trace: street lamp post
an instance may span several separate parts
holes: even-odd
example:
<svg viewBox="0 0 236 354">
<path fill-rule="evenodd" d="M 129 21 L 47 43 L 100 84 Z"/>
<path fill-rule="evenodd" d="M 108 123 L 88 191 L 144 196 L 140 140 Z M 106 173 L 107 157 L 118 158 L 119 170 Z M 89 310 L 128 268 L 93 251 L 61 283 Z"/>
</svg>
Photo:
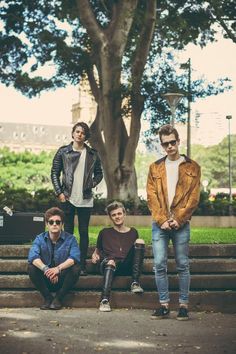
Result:
<svg viewBox="0 0 236 354">
<path fill-rule="evenodd" d="M 171 120 L 171 125 L 174 126 L 175 122 L 175 115 L 176 109 L 180 101 L 184 95 L 180 93 L 166 93 L 162 95 L 166 100 L 171 110 L 172 119 Z"/>
<path fill-rule="evenodd" d="M 190 159 L 191 155 L 191 102 L 192 98 L 191 91 L 191 61 L 190 57 L 187 63 L 188 63 L 188 111 L 187 128 L 187 155 Z"/>
<path fill-rule="evenodd" d="M 191 65 L 191 59 L 189 58 L 187 62 L 182 64 L 181 64 L 180 68 L 188 71 L 188 80 L 187 97 L 188 101 L 187 116 L 187 156 L 190 157 L 191 157 L 191 103 L 192 99 L 191 82 L 191 70 L 192 72 Z"/>
<path fill-rule="evenodd" d="M 188 70 L 188 89 L 187 93 L 188 103 L 188 108 L 187 127 L 187 156 L 190 157 L 191 157 L 191 103 L 192 99 L 191 80 L 191 74 L 192 70 L 191 65 L 191 59 L 189 58 L 187 62 L 180 65 L 180 68 L 186 70 Z"/>
<path fill-rule="evenodd" d="M 231 215 L 233 214 L 232 205 L 232 172 L 231 155 L 231 137 L 230 120 L 232 119 L 232 115 L 227 115 L 226 118 L 228 121 L 228 160 L 229 178 L 229 215 Z"/>
<path fill-rule="evenodd" d="M 203 179 L 202 184 L 204 188 L 204 192 L 207 192 L 207 187 L 209 183 L 209 181 L 208 180 L 204 180 Z"/>
</svg>

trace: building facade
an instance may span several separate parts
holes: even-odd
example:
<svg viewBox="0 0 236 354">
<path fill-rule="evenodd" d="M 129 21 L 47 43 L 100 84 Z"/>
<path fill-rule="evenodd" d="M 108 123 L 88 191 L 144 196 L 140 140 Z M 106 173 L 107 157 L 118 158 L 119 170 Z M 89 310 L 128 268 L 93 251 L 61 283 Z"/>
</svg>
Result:
<svg viewBox="0 0 236 354">
<path fill-rule="evenodd" d="M 55 150 L 60 146 L 68 144 L 71 140 L 71 126 L 59 126 L 36 124 L 12 123 L 4 122 L 0 122 L 0 148 L 7 147 L 12 151 L 18 152 L 25 151 L 30 151 L 36 153 L 43 151 Z"/>
</svg>

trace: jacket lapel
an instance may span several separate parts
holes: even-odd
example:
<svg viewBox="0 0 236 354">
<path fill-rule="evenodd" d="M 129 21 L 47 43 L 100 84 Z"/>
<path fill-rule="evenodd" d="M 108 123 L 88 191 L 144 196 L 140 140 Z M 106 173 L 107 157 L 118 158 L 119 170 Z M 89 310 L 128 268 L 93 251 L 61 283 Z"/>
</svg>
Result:
<svg viewBox="0 0 236 354">
<path fill-rule="evenodd" d="M 167 182 L 167 178 L 165 165 L 165 161 L 163 161 L 160 165 L 160 176 L 163 176 L 161 177 L 163 193 L 165 201 L 165 205 L 167 205 L 167 207 L 169 203 L 168 202 L 168 195 Z"/>
</svg>

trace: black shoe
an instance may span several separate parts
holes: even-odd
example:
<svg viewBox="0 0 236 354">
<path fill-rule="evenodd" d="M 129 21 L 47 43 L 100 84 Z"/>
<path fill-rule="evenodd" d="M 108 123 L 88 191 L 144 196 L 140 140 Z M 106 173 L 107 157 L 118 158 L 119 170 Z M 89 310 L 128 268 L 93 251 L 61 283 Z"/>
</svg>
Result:
<svg viewBox="0 0 236 354">
<path fill-rule="evenodd" d="M 177 320 L 183 320 L 181 321 L 185 320 L 188 320 L 189 318 L 188 313 L 188 309 L 184 307 L 180 307 L 179 310 L 177 317 Z"/>
<path fill-rule="evenodd" d="M 151 316 L 152 319 L 164 319 L 169 318 L 170 311 L 169 308 L 165 307 L 166 306 L 161 306 L 159 309 L 155 310 L 154 311 Z"/>
<path fill-rule="evenodd" d="M 49 309 L 51 304 L 53 300 L 53 297 L 49 297 L 51 298 L 46 298 L 44 302 L 41 306 L 40 309 L 43 310 L 47 310 Z"/>
<path fill-rule="evenodd" d="M 87 276 L 88 274 L 86 270 L 86 268 L 82 268 L 80 272 L 80 276 Z"/>
<path fill-rule="evenodd" d="M 49 308 L 52 310 L 60 310 L 62 308 L 62 304 L 58 298 L 56 297 L 51 303 Z"/>
</svg>

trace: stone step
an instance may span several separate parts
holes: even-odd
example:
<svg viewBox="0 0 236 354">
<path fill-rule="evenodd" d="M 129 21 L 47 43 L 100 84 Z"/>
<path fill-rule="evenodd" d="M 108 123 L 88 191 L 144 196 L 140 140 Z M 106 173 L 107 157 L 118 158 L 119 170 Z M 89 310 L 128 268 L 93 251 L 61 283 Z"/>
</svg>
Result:
<svg viewBox="0 0 236 354">
<path fill-rule="evenodd" d="M 236 290 L 236 274 L 210 274 L 204 275 L 191 275 L 191 290 Z M 0 275 L 0 289 L 33 289 L 34 287 L 29 278 L 28 275 Z M 85 277 L 81 277 L 75 287 L 76 289 L 91 290 L 102 289 L 103 277 L 99 275 L 89 275 Z M 130 289 L 131 277 L 127 276 L 117 276 L 114 280 L 113 285 L 113 289 L 122 289 L 126 290 Z M 140 283 L 145 290 L 156 290 L 154 275 L 142 275 L 140 279 Z M 170 290 L 178 290 L 178 275 L 169 275 L 169 286 Z"/>
<path fill-rule="evenodd" d="M 236 313 L 236 291 L 210 291 L 212 292 L 204 291 L 195 291 L 190 293 L 190 302 L 189 307 L 190 311 L 211 311 L 227 313 Z M 112 308 L 123 308 L 146 309 L 150 309 L 150 311 L 158 307 L 158 300 L 156 292 L 146 292 L 141 295 L 134 295 L 129 292 L 113 291 L 111 297 L 111 304 Z M 42 303 L 42 296 L 36 291 L 25 291 L 0 291 L 0 308 L 7 307 L 11 308 L 18 307 L 39 307 Z M 100 297 L 100 292 L 77 291 L 73 291 L 65 297 L 64 306 L 82 308 L 98 308 Z M 178 308 L 178 292 L 170 292 L 171 308 L 174 310 Z"/>
<path fill-rule="evenodd" d="M 198 257 L 202 258 L 207 257 L 207 258 L 212 257 L 236 257 L 236 243 L 234 244 L 190 244 L 190 257 Z M 0 245 L 0 258 L 27 258 L 30 247 L 30 245 Z M 148 258 L 152 257 L 152 250 L 151 246 L 147 246 L 145 252 L 145 256 Z M 88 257 L 90 257 L 95 247 L 89 247 Z M 173 257 L 173 248 L 171 245 L 169 248 L 169 255 Z M 235 239 L 236 242 L 236 236 Z"/>
<path fill-rule="evenodd" d="M 208 259 L 192 258 L 190 261 L 190 265 L 191 273 L 232 273 L 236 272 L 236 258 L 212 258 Z M 0 259 L 0 273 L 27 273 L 28 264 L 26 259 Z M 143 273 L 153 273 L 153 259 L 148 259 L 148 258 L 144 260 Z M 99 273 L 98 267 L 92 263 L 89 258 L 87 261 L 87 271 L 92 274 Z M 169 259 L 168 264 L 168 269 L 169 273 L 176 273 L 176 265 L 174 259 Z"/>
</svg>

